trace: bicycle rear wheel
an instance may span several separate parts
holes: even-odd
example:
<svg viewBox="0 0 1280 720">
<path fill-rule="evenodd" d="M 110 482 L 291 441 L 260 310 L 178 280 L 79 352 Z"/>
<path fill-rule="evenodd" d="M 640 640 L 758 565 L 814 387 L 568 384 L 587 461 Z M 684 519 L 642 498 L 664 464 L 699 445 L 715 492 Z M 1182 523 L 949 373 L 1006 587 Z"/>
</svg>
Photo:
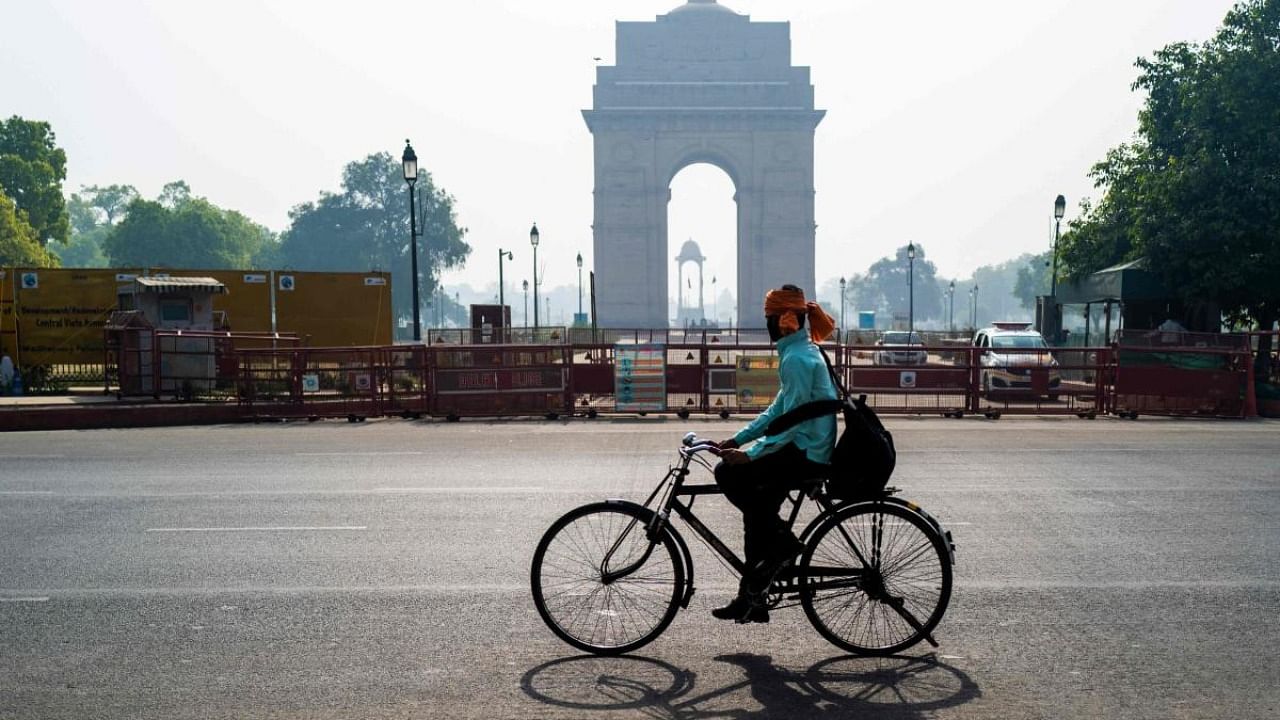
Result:
<svg viewBox="0 0 1280 720">
<path fill-rule="evenodd" d="M 921 516 L 905 507 L 875 501 L 846 505 L 832 513 L 813 533 L 800 560 L 801 604 L 811 623 L 826 640 L 850 652 L 867 655 L 886 655 L 901 651 L 927 637 L 945 613 L 952 587 L 952 570 L 945 541 Z"/>
<path fill-rule="evenodd" d="M 547 530 L 535 551 L 530 572 L 534 604 L 543 620 L 557 636 L 574 647 L 596 654 L 609 655 L 628 652 L 647 644 L 663 632 L 677 613 L 684 583 L 684 567 L 672 534 L 664 531 L 656 543 L 649 541 L 645 526 L 653 513 L 638 506 L 606 502 L 582 506 L 561 517 Z M 640 562 L 633 572 L 607 583 L 603 579 L 606 572 L 619 570 Z"/>
</svg>

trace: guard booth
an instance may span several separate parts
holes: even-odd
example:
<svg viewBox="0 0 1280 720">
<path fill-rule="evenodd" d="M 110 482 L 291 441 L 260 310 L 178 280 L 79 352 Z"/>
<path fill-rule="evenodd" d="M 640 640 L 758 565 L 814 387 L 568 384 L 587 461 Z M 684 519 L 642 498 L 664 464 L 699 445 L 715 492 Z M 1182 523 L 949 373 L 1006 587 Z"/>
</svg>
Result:
<svg viewBox="0 0 1280 720">
<path fill-rule="evenodd" d="M 116 373 L 121 395 L 195 394 L 212 390 L 216 382 L 220 338 L 213 335 L 215 316 L 212 306 L 214 296 L 228 294 L 226 286 L 215 278 L 200 277 L 139 276 L 117 287 L 118 311 L 105 331 L 109 360 L 113 349 L 116 353 Z"/>
<path fill-rule="evenodd" d="M 508 331 L 510 327 L 510 305 L 472 304 L 470 308 L 471 312 L 471 325 L 472 333 L 471 344 L 505 344 L 511 342 Z"/>
</svg>

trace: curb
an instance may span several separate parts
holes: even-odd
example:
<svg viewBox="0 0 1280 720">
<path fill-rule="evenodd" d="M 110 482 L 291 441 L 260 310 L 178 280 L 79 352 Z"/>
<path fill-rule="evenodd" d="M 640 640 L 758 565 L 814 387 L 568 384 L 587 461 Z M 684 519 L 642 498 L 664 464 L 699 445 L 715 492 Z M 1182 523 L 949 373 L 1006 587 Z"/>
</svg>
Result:
<svg viewBox="0 0 1280 720">
<path fill-rule="evenodd" d="M 40 431 L 199 425 L 232 423 L 242 421 L 241 409 L 235 405 L 185 405 L 112 405 L 68 407 L 34 406 L 0 412 L 0 432 Z"/>
</svg>

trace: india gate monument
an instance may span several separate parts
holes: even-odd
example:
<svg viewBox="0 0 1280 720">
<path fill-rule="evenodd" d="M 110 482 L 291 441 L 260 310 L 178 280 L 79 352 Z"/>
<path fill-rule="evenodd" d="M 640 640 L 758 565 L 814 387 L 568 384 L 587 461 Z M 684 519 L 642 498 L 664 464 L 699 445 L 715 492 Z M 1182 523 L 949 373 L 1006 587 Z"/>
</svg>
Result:
<svg viewBox="0 0 1280 720">
<path fill-rule="evenodd" d="M 667 327 L 669 262 L 667 220 L 671 181 L 680 170 L 695 163 L 708 163 L 723 169 L 734 184 L 737 213 L 737 317 L 747 326 L 763 326 L 761 308 L 765 291 L 789 282 L 802 286 L 810 297 L 815 296 L 814 131 L 826 112 L 815 108 L 808 68 L 791 66 L 789 22 L 754 22 L 713 0 L 691 0 L 651 22 L 617 22 L 615 65 L 598 67 L 592 109 L 582 111 L 594 140 L 594 246 L 599 322 L 606 327 Z"/>
</svg>

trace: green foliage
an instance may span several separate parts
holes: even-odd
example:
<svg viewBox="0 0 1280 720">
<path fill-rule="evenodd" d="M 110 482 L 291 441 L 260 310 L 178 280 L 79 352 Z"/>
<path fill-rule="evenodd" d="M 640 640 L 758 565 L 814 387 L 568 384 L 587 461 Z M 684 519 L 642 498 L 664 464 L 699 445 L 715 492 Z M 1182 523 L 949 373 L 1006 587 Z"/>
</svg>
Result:
<svg viewBox="0 0 1280 720">
<path fill-rule="evenodd" d="M 109 266 L 108 259 L 103 252 L 101 244 L 110 231 L 107 227 L 100 227 L 87 232 L 73 232 L 70 240 L 66 245 L 49 247 L 47 250 L 58 257 L 62 266 L 70 268 L 104 268 Z"/>
<path fill-rule="evenodd" d="M 129 204 L 139 197 L 137 190 L 129 185 L 110 185 L 106 186 L 82 186 L 81 191 L 70 196 L 67 205 L 70 219 L 71 235 L 68 245 L 51 250 L 61 259 L 63 267 L 92 268 L 108 267 L 108 259 L 103 250 L 103 245 L 112 228 L 124 218 Z"/>
<path fill-rule="evenodd" d="M 393 276 L 393 300 L 399 317 L 412 315 L 411 251 L 408 187 L 403 179 L 401 164 L 385 151 L 351 163 L 344 167 L 341 190 L 336 193 L 322 193 L 318 200 L 297 205 L 290 213 L 291 227 L 283 234 L 278 257 L 282 266 L 303 270 L 350 271 L 389 270 Z M 463 240 L 467 229 L 458 227 L 451 196 L 435 186 L 430 174 L 420 168 L 417 183 L 418 238 L 420 295 L 424 318 L 429 317 L 425 310 L 443 269 L 462 265 L 471 249 Z"/>
<path fill-rule="evenodd" d="M 220 209 L 206 199 L 192 197 L 186 183 L 180 181 L 166 185 L 158 201 L 134 198 L 126 207 L 125 218 L 110 229 L 102 244 L 112 266 L 130 266 L 213 269 L 251 268 L 266 249 L 275 244 L 270 231 L 236 211 Z"/>
<path fill-rule="evenodd" d="M 57 267 L 57 258 L 51 255 L 41 246 L 35 231 L 27 221 L 25 212 L 18 210 L 13 200 L 0 189 L 0 266 L 49 267 Z"/>
<path fill-rule="evenodd" d="M 26 120 L 16 115 L 0 122 L 0 188 L 26 215 L 27 221 L 34 230 L 39 243 L 43 247 L 51 240 L 66 242 L 69 234 L 69 223 L 65 200 L 62 193 L 62 183 L 66 175 L 66 155 L 64 150 L 56 146 L 54 134 L 49 123 Z"/>
<path fill-rule="evenodd" d="M 80 193 L 73 193 L 68 204 L 71 220 L 72 232 L 84 232 L 104 226 L 113 226 L 123 219 L 129 204 L 140 196 L 134 187 L 127 185 L 110 185 L 108 186 L 82 186 Z"/>
<path fill-rule="evenodd" d="M 873 310 L 906 316 L 909 310 L 911 293 L 908 281 L 909 261 L 907 255 L 907 246 L 897 249 L 895 258 L 883 258 L 872 265 L 865 274 L 854 275 L 848 286 L 849 296 L 855 310 Z M 926 259 L 924 246 L 917 244 L 914 265 L 914 313 L 916 321 L 939 318 L 942 311 L 942 291 L 936 277 L 936 266 Z"/>
<path fill-rule="evenodd" d="M 1213 301 L 1236 320 L 1247 318 L 1268 328 L 1280 315 L 1280 152 L 1280 0 L 1249 0 L 1236 4 L 1215 36 L 1203 45 L 1175 43 L 1136 63 L 1141 73 L 1133 88 L 1148 93 L 1135 142 L 1113 149 L 1091 174 L 1104 196 L 1096 205 L 1086 205 L 1082 217 L 1071 225 L 1062 245 L 1068 273 L 1077 277 L 1124 260 L 1147 256 L 1150 268 L 1188 302 Z"/>
<path fill-rule="evenodd" d="M 1036 304 L 1036 297 L 1040 295 L 1046 295 L 1050 292 L 1052 269 L 1052 252 L 1047 252 L 1037 255 L 1025 255 L 1011 262 L 1016 268 L 1016 278 L 1013 289 L 1013 295 L 1019 300 L 1019 304 L 1025 309 L 1034 311 Z"/>
</svg>

